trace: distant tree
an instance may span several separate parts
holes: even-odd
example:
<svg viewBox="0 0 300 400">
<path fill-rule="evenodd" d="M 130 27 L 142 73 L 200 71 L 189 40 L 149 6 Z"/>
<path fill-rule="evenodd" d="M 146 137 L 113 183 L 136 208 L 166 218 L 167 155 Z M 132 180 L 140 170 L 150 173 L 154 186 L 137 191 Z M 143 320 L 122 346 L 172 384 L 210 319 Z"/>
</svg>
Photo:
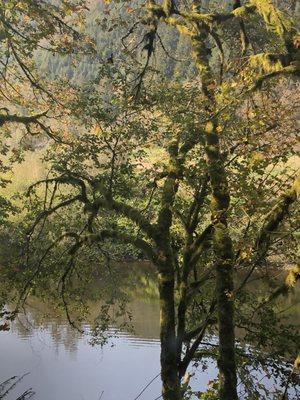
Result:
<svg viewBox="0 0 300 400">
<path fill-rule="evenodd" d="M 58 101 L 58 92 L 56 88 L 40 76 L 34 61 L 36 51 L 40 50 L 44 52 L 64 54 L 93 51 L 93 44 L 86 35 L 81 34 L 77 27 L 84 23 L 84 13 L 87 8 L 86 2 L 82 0 L 70 0 L 55 2 L 50 2 L 42 0 L 26 0 L 22 1 L 12 0 L 5 0 L 0 3 L 0 73 L 1 77 L 0 92 L 0 128 L 6 123 L 19 123 L 24 124 L 30 133 L 33 128 L 38 128 L 50 133 L 43 121 L 45 117 Z"/>
<path fill-rule="evenodd" d="M 1 155 L 6 156 L 5 162 L 0 162 L 0 172 L 5 174 L 11 167 L 12 162 L 20 159 L 19 152 L 22 148 L 19 143 L 26 135 L 31 137 L 41 133 L 55 140 L 61 140 L 58 133 L 53 129 L 55 120 L 62 111 L 64 99 L 60 96 L 62 83 L 57 84 L 42 77 L 35 62 L 37 50 L 47 53 L 65 54 L 90 53 L 94 51 L 94 44 L 87 36 L 79 32 L 80 25 L 84 25 L 84 16 L 87 6 L 84 0 L 50 2 L 42 0 L 1 0 L 0 5 L 0 142 L 0 149 Z M 0 224 L 7 215 L 8 210 L 13 211 L 8 199 L 0 195 Z M 7 179 L 0 176 L 0 187 L 4 187 L 9 183 Z M 12 144 L 17 144 L 11 157 L 9 157 Z"/>
</svg>

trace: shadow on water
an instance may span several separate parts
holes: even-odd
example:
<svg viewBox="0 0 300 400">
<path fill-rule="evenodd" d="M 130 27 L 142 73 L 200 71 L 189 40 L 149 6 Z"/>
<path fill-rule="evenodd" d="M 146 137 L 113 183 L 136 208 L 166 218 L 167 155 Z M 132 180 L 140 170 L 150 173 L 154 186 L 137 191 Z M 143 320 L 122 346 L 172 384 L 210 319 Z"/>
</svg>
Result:
<svg viewBox="0 0 300 400">
<path fill-rule="evenodd" d="M 27 376 L 18 383 L 17 389 L 7 394 L 6 400 L 13 400 L 17 398 L 16 393 L 23 393 L 30 387 L 34 388 L 37 400 L 119 400 L 134 400 L 151 379 L 158 376 L 138 399 L 143 400 L 153 400 L 160 395 L 159 362 L 160 353 L 159 332 L 159 306 L 154 272 L 149 264 L 144 263 L 140 265 L 134 264 L 127 268 L 122 268 L 122 273 L 118 275 L 123 280 L 124 290 L 129 297 L 130 323 L 120 331 L 115 325 L 108 328 L 109 338 L 104 346 L 91 346 L 89 334 L 91 323 L 101 307 L 98 301 L 90 304 L 90 318 L 83 321 L 82 325 L 86 334 L 80 334 L 71 327 L 64 315 L 36 298 L 30 298 L 25 314 L 20 315 L 8 332 L 0 332 L 0 352 L 1 356 L 0 371 L 0 383 L 15 375 L 21 376 L 29 371 Z M 210 363 L 205 371 L 195 375 L 193 379 L 194 390 L 204 390 L 210 380 L 216 378 L 217 372 L 214 364 Z M 299 291 L 282 303 L 282 310 L 288 309 L 289 318 L 295 319 L 299 317 L 300 310 L 299 305 L 300 295 Z M 264 289 L 264 281 L 252 282 L 251 290 L 259 296 Z M 105 283 L 98 282 L 99 287 Z"/>
</svg>

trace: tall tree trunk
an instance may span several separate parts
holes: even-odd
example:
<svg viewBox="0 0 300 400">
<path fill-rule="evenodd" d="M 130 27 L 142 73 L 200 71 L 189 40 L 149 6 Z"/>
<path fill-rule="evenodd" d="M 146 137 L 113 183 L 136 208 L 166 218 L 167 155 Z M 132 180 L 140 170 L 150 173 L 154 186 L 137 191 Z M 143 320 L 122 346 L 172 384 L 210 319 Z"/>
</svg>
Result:
<svg viewBox="0 0 300 400">
<path fill-rule="evenodd" d="M 177 352 L 175 328 L 175 315 L 174 292 L 174 287 L 175 283 L 174 278 L 174 270 L 171 264 L 159 269 L 159 284 L 160 306 L 160 329 L 161 351 L 161 375 L 163 387 L 162 390 L 163 400 L 181 400 L 182 396 L 180 386 L 180 380 L 178 372 L 177 357 Z"/>
<path fill-rule="evenodd" d="M 231 259 L 224 258 L 225 253 L 230 253 L 232 248 L 226 227 L 215 227 L 216 232 L 215 236 L 215 245 L 218 249 L 216 254 L 219 258 L 217 268 L 216 284 L 217 296 L 218 319 L 219 339 L 219 357 L 218 362 L 220 383 L 219 384 L 220 400 L 233 400 L 238 399 L 237 391 L 236 387 L 237 383 L 235 355 L 234 311 L 234 304 L 232 296 L 233 290 L 233 275 Z M 216 239 L 216 234 L 219 238 Z"/>
<path fill-rule="evenodd" d="M 193 50 L 193 54 L 202 82 L 202 90 L 207 100 L 206 111 L 210 119 L 205 128 L 205 134 L 206 142 L 205 151 L 206 155 L 208 172 L 212 193 L 211 204 L 210 204 L 213 229 L 214 252 L 216 257 L 216 275 L 217 305 L 219 336 L 219 357 L 218 361 L 219 375 L 219 400 L 238 400 L 237 391 L 237 382 L 235 354 L 234 311 L 233 290 L 233 253 L 231 240 L 227 225 L 227 216 L 230 203 L 230 197 L 224 163 L 220 149 L 219 137 L 216 129 L 217 123 L 215 116 L 216 104 L 214 89 L 216 82 L 211 70 L 208 56 L 209 50 L 206 46 L 207 40 L 209 36 L 209 27 L 204 23 L 198 23 L 196 33 L 191 39 Z M 201 11 L 201 5 L 198 0 L 194 0 L 194 8 Z"/>
<path fill-rule="evenodd" d="M 227 222 L 227 215 L 230 199 L 225 170 L 219 146 L 219 138 L 213 122 L 209 122 L 206 127 L 206 148 L 207 162 L 212 191 L 211 210 L 212 214 L 214 250 L 217 261 L 216 270 L 216 283 L 219 338 L 219 357 L 218 361 L 219 373 L 219 392 L 220 400 L 237 400 L 237 382 L 235 356 L 234 310 L 233 289 L 233 255 L 232 242 L 228 231 Z"/>
<path fill-rule="evenodd" d="M 171 246 L 170 231 L 172 224 L 172 209 L 178 187 L 178 176 L 180 175 L 181 165 L 178 159 L 178 152 L 179 140 L 177 137 L 169 143 L 168 151 L 170 157 L 169 168 L 169 172 L 164 184 L 162 198 L 162 206 L 158 218 L 158 225 L 159 233 L 156 239 L 158 250 L 158 270 L 159 274 L 158 279 L 159 283 L 160 305 L 160 328 L 161 350 L 161 375 L 163 386 L 162 394 L 164 400 L 182 400 L 179 375 L 178 371 L 179 367 L 177 357 L 176 321 L 175 318 L 175 266 L 173 250 Z"/>
</svg>

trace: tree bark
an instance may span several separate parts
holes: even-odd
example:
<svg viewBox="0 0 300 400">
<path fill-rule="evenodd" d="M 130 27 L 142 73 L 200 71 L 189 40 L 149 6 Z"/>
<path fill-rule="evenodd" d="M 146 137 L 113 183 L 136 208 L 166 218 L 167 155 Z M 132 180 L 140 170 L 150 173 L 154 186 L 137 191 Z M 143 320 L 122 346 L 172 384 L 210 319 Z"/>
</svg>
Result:
<svg viewBox="0 0 300 400">
<path fill-rule="evenodd" d="M 180 380 L 178 369 L 176 328 L 175 309 L 175 266 L 173 250 L 171 246 L 170 229 L 172 225 L 172 219 L 173 213 L 172 209 L 178 187 L 178 181 L 181 171 L 181 164 L 178 158 L 178 138 L 176 138 L 169 143 L 168 151 L 170 156 L 169 171 L 164 184 L 162 196 L 161 207 L 158 218 L 158 234 L 156 237 L 156 242 L 158 250 L 158 260 L 157 260 L 160 303 L 160 329 L 161 351 L 161 375 L 163 387 L 162 394 L 164 400 L 182 400 Z"/>
<path fill-rule="evenodd" d="M 193 55 L 202 81 L 202 89 L 207 101 L 206 109 L 207 113 L 210 117 L 210 121 L 206 124 L 205 131 L 205 144 L 206 161 L 212 194 L 210 203 L 213 234 L 214 251 L 216 259 L 216 286 L 217 308 L 219 335 L 219 357 L 218 361 L 219 375 L 219 400 L 238 400 L 237 391 L 237 382 L 235 354 L 234 311 L 233 288 L 233 254 L 232 243 L 227 224 L 227 216 L 230 203 L 230 195 L 227 180 L 226 172 L 220 148 L 219 136 L 216 129 L 217 122 L 214 116 L 216 109 L 216 103 L 214 89 L 216 82 L 210 68 L 208 55 L 210 50 L 205 46 L 209 35 L 209 27 L 204 23 L 198 23 L 196 33 L 191 39 L 193 51 Z M 196 0 L 194 3 L 197 10 L 198 4 Z"/>
<path fill-rule="evenodd" d="M 227 228 L 222 226 L 215 227 L 217 238 L 215 245 L 217 249 L 216 254 L 219 258 L 217 268 L 216 283 L 218 318 L 219 342 L 219 357 L 218 361 L 219 375 L 219 390 L 220 400 L 234 400 L 238 399 L 237 391 L 236 387 L 237 383 L 235 355 L 234 311 L 233 290 L 233 272 L 232 263 L 230 258 L 226 259 L 224 256 L 226 252 L 232 252 L 231 240 L 227 234 Z"/>
<path fill-rule="evenodd" d="M 234 311 L 233 286 L 233 251 L 231 238 L 228 231 L 227 222 L 227 214 L 230 202 L 230 197 L 227 183 L 226 174 L 219 146 L 219 138 L 213 122 L 208 122 L 206 129 L 206 148 L 207 162 L 212 192 L 211 207 L 213 230 L 213 234 L 214 250 L 216 258 L 216 289 L 218 317 L 219 339 L 219 357 L 218 361 L 219 375 L 219 392 L 220 400 L 237 400 L 237 381 L 235 355 Z"/>
<path fill-rule="evenodd" d="M 172 266 L 173 265 L 165 266 L 159 269 L 159 284 L 160 306 L 160 329 L 161 351 L 161 368 L 162 390 L 162 395 L 164 400 L 181 400 L 182 398 L 180 380 L 178 372 L 177 357 L 177 352 L 175 328 L 175 313 L 174 290 L 175 283 L 174 276 L 174 270 Z"/>
</svg>

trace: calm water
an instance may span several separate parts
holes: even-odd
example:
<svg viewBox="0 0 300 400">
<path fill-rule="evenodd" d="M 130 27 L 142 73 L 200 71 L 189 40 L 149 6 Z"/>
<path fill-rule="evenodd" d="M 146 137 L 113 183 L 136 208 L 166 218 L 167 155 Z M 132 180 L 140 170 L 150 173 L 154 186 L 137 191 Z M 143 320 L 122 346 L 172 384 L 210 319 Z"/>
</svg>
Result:
<svg viewBox="0 0 300 400">
<path fill-rule="evenodd" d="M 0 352 L 1 356 L 0 371 L 0 382 L 14 375 L 20 375 L 29 372 L 14 392 L 9 396 L 8 400 L 16 399 L 16 395 L 32 386 L 36 394 L 35 399 L 46 400 L 122 400 L 134 400 L 139 393 L 150 380 L 159 373 L 159 356 L 160 352 L 159 333 L 159 314 L 157 301 L 148 301 L 136 300 L 131 305 L 133 316 L 134 334 L 123 332 L 112 338 L 103 347 L 90 345 L 87 337 L 81 335 L 72 329 L 65 320 L 47 319 L 44 323 L 38 322 L 41 315 L 37 308 L 39 304 L 35 302 L 34 309 L 29 308 L 25 319 L 24 315 L 13 324 L 11 331 L 0 333 Z M 141 400 L 154 400 L 161 392 L 159 376 L 140 397 Z M 209 379 L 215 376 L 215 371 L 212 367 L 199 377 L 194 379 L 193 386 L 199 389 L 205 387 Z"/>
<path fill-rule="evenodd" d="M 119 332 L 103 346 L 93 346 L 89 344 L 90 337 L 79 333 L 73 330 L 62 316 L 57 316 L 43 304 L 36 300 L 30 301 L 32 307 L 28 307 L 26 315 L 21 315 L 8 332 L 0 332 L 0 383 L 11 376 L 29 373 L 9 396 L 6 400 L 15 400 L 21 392 L 31 387 L 36 393 L 35 400 L 135 400 L 140 392 L 159 372 L 159 356 L 160 352 L 159 333 L 159 315 L 158 302 L 155 296 L 138 297 L 131 302 L 130 308 L 132 312 L 133 333 L 125 332 Z M 196 373 L 192 380 L 192 388 L 204 391 L 209 380 L 218 376 L 215 368 L 213 364 L 204 372 Z M 160 395 L 160 380 L 159 375 L 139 398 L 141 400 L 153 400 Z M 295 301 L 299 298 L 299 290 L 297 294 L 287 301 L 287 306 L 291 305 L 293 310 L 293 318 L 299 318 L 299 303 L 295 305 Z M 87 322 L 84 329 L 88 332 L 89 326 Z M 254 289 L 257 290 L 257 282 Z"/>
<path fill-rule="evenodd" d="M 136 336 L 123 334 L 109 341 L 103 348 L 89 345 L 88 338 L 83 336 L 71 329 L 66 321 L 57 322 L 49 320 L 41 327 L 34 325 L 36 310 L 27 314 L 29 322 L 34 324 L 28 331 L 24 322 L 15 324 L 10 332 L 1 334 L 0 347 L 1 359 L 6 361 L 1 363 L 0 372 L 1 379 L 30 372 L 30 373 L 23 381 L 22 385 L 25 390 L 30 385 L 36 393 L 36 398 L 43 400 L 78 399 L 98 400 L 102 394 L 101 399 L 106 400 L 135 399 L 140 387 L 158 372 L 159 342 L 156 338 L 156 326 L 151 328 L 148 336 L 144 328 Z M 139 304 L 137 308 L 143 308 L 145 321 L 152 321 L 157 326 L 156 316 L 152 306 L 144 303 L 144 307 Z M 159 380 L 152 386 L 152 393 L 159 394 Z M 152 399 L 149 395 L 144 399 Z"/>
</svg>

